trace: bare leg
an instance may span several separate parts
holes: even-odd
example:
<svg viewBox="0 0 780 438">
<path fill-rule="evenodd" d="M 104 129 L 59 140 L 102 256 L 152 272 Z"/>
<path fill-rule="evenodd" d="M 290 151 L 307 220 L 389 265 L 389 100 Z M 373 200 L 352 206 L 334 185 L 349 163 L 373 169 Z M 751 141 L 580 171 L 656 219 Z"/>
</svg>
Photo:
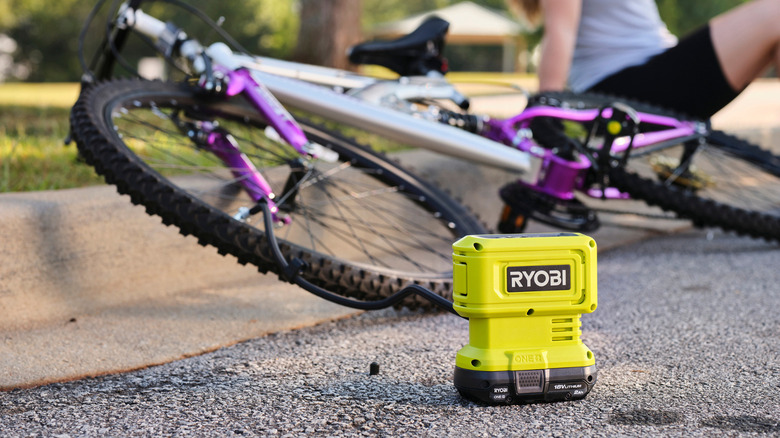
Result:
<svg viewBox="0 0 780 438">
<path fill-rule="evenodd" d="M 710 22 L 710 28 L 714 49 L 729 84 L 736 90 L 741 90 L 773 63 L 780 70 L 780 0 L 754 0 L 715 17 Z"/>
</svg>

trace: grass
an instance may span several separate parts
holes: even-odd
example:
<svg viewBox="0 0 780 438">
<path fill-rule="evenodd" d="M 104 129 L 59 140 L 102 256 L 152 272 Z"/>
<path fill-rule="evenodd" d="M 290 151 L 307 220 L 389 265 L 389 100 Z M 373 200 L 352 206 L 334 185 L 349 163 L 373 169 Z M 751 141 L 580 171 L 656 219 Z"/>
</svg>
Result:
<svg viewBox="0 0 780 438">
<path fill-rule="evenodd" d="M 43 90 L 28 95 L 28 99 L 34 99 L 38 104 L 24 104 L 24 95 L 14 94 L 10 99 L 4 91 L 15 86 L 3 85 L 0 89 L 0 153 L 0 192 L 12 192 L 65 189 L 103 183 L 102 179 L 97 176 L 92 168 L 78 160 L 75 144 L 64 146 L 64 140 L 69 132 L 68 109 L 65 105 L 65 96 L 61 93 L 54 93 L 49 96 L 57 105 L 42 105 L 47 96 Z M 72 105 L 74 99 L 67 105 Z"/>
<path fill-rule="evenodd" d="M 0 132 L 0 192 L 10 192 L 63 189 L 97 184 L 102 182 L 91 167 L 78 161 L 75 145 L 65 146 L 63 141 L 68 134 L 68 109 L 49 107 L 42 108 L 4 105 L 0 107 L 0 117 L 3 121 Z"/>
</svg>

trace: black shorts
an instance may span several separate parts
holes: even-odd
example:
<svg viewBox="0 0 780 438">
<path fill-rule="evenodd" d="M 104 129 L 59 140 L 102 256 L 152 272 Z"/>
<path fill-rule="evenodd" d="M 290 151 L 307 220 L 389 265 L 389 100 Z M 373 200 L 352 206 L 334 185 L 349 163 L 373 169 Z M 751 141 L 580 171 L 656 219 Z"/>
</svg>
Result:
<svg viewBox="0 0 780 438">
<path fill-rule="evenodd" d="M 687 115 L 707 119 L 735 98 L 740 92 L 732 89 L 726 79 L 714 50 L 710 34 L 710 29 L 708 25 L 684 38 L 675 46 L 651 58 L 642 65 L 628 67 L 607 77 L 588 90 L 630 98 L 681 112 Z"/>
</svg>

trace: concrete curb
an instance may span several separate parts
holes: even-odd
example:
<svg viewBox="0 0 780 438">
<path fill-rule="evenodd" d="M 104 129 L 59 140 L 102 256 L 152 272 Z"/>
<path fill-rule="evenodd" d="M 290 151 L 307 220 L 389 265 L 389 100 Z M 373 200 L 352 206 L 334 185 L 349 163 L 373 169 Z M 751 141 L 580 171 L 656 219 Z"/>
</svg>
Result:
<svg viewBox="0 0 780 438">
<path fill-rule="evenodd" d="M 142 208 L 133 206 L 127 197 L 119 197 L 111 186 L 71 190 L 0 195 L 0 235 L 4 236 L 3 248 L 0 252 L 0 350 L 0 388 L 33 385 L 148 366 L 211 350 L 270 332 L 295 328 L 356 313 L 311 296 L 298 288 L 279 282 L 277 277 L 260 275 L 253 267 L 241 266 L 231 257 L 219 256 L 215 249 L 200 247 L 194 238 L 181 236 L 175 229 L 162 226 L 159 218 L 148 216 Z"/>
</svg>

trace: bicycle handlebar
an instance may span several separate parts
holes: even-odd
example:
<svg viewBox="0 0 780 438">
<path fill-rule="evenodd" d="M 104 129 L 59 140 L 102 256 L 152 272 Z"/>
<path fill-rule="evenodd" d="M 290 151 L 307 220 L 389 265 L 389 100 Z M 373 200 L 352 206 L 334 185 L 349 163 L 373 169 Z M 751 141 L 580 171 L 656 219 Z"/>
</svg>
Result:
<svg viewBox="0 0 780 438">
<path fill-rule="evenodd" d="M 120 10 L 117 22 L 119 26 L 124 26 L 132 29 L 155 40 L 159 48 L 166 56 L 170 56 L 177 52 L 192 63 L 193 67 L 197 73 L 201 73 L 207 68 L 202 56 L 204 50 L 203 46 L 196 40 L 188 37 L 184 31 L 171 23 L 166 23 L 138 9 L 125 4 Z"/>
</svg>

